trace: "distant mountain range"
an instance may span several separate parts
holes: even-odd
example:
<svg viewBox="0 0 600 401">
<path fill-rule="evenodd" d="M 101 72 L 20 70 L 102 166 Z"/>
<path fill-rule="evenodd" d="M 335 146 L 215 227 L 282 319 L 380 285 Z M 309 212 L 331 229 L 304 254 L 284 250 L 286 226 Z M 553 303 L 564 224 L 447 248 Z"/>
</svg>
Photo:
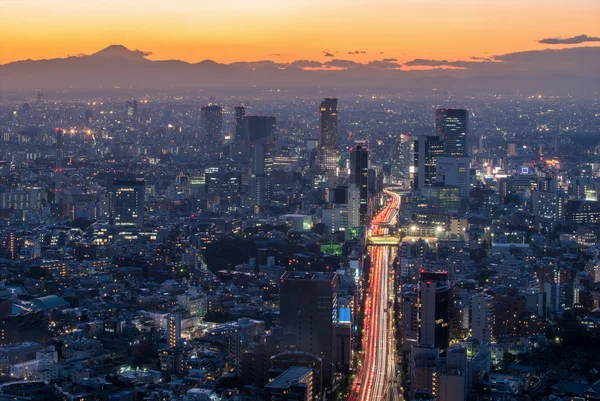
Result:
<svg viewBox="0 0 600 401">
<path fill-rule="evenodd" d="M 429 60 L 413 60 L 401 66 L 395 59 L 376 60 L 363 64 L 348 60 L 332 60 L 325 62 L 310 60 L 298 60 L 291 63 L 279 63 L 274 61 L 242 62 L 223 64 L 209 60 L 193 63 L 176 60 L 153 61 L 147 58 L 149 53 L 138 50 L 131 50 L 121 45 L 112 45 L 93 54 L 43 60 L 26 60 L 0 65 L 0 89 L 5 93 L 41 90 L 89 90 L 138 89 L 251 88 L 255 87 L 290 88 L 340 88 L 437 89 L 468 92 L 525 93 L 591 94 L 600 92 L 600 47 L 581 47 L 553 50 L 530 51 L 506 54 L 483 59 L 474 57 L 465 61 Z M 417 66 L 428 70 L 413 70 Z"/>
</svg>

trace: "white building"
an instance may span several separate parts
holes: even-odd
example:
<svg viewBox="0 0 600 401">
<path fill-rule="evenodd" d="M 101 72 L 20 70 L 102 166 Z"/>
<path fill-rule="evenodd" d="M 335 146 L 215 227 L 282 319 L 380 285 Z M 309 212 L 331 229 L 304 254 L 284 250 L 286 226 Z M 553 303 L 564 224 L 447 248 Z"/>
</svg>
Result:
<svg viewBox="0 0 600 401">
<path fill-rule="evenodd" d="M 486 341 L 490 343 L 492 342 L 492 332 L 495 321 L 493 298 L 488 295 L 483 294 L 472 297 L 471 305 L 471 329 L 473 337 L 481 342 Z"/>
</svg>

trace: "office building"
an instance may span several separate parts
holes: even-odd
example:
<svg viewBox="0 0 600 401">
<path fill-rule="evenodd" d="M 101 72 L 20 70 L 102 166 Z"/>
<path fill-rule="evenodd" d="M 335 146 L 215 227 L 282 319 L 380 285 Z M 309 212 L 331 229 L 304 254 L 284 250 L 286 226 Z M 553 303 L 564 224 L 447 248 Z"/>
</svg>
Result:
<svg viewBox="0 0 600 401">
<path fill-rule="evenodd" d="M 62 167 L 63 153 L 63 131 L 60 127 L 56 131 L 55 164 L 55 168 L 54 172 L 55 176 L 54 199 L 54 203 L 58 205 L 61 203 L 62 191 L 62 177 L 63 171 Z"/>
<path fill-rule="evenodd" d="M 222 141 L 222 108 L 217 105 L 206 105 L 201 108 L 201 123 L 204 136 L 206 143 L 205 149 L 211 153 L 218 152 Z"/>
<path fill-rule="evenodd" d="M 517 154 L 517 152 L 516 143 L 509 143 L 508 146 L 508 153 L 507 151 L 508 156 L 516 156 Z"/>
<path fill-rule="evenodd" d="M 350 149 L 350 183 L 354 184 L 359 191 L 360 201 L 359 212 L 361 225 L 366 225 L 368 218 L 368 210 L 369 192 L 368 188 L 369 180 L 369 155 L 368 148 L 363 145 L 356 145 Z"/>
<path fill-rule="evenodd" d="M 292 366 L 265 386 L 267 392 L 271 401 L 309 401 L 313 400 L 313 394 L 314 380 L 313 369 L 301 366 Z"/>
<path fill-rule="evenodd" d="M 531 191 L 532 211 L 535 217 L 539 219 L 542 222 L 559 222 L 563 220 L 565 216 L 565 197 L 564 193 L 556 191 L 554 192 L 548 192 L 540 190 Z"/>
<path fill-rule="evenodd" d="M 138 109 L 138 104 L 137 100 L 133 100 L 135 101 L 127 101 L 126 104 L 126 116 L 128 120 L 133 122 L 137 119 Z"/>
<path fill-rule="evenodd" d="M 424 345 L 432 345 L 439 349 L 443 353 L 448 346 L 449 342 L 449 326 L 450 286 L 447 272 L 439 272 L 421 271 L 419 285 L 419 301 L 420 305 L 419 324 L 419 344 Z"/>
<path fill-rule="evenodd" d="M 436 109 L 436 135 L 439 136 L 443 143 L 444 155 L 451 156 L 467 156 L 468 115 L 468 111 L 460 109 Z"/>
<path fill-rule="evenodd" d="M 483 294 L 472 297 L 471 303 L 471 327 L 472 337 L 480 341 L 481 342 L 486 341 L 491 344 L 492 340 L 492 335 L 495 322 L 494 305 L 493 297 Z"/>
<path fill-rule="evenodd" d="M 438 212 L 442 212 L 456 214 L 461 211 L 461 191 L 459 187 L 436 183 L 436 184 L 426 186 L 420 189 L 421 194 L 425 199 L 430 208 Z"/>
<path fill-rule="evenodd" d="M 443 154 L 443 145 L 439 136 L 429 136 L 421 135 L 414 142 L 414 188 L 418 189 L 436 182 L 436 159 Z"/>
<path fill-rule="evenodd" d="M 118 227 L 143 227 L 144 223 L 145 193 L 145 181 L 142 179 L 129 180 L 125 179 L 115 179 L 112 185 L 109 198 L 112 224 Z"/>
<path fill-rule="evenodd" d="M 265 138 L 273 137 L 275 141 L 277 136 L 276 129 L 276 117 L 272 116 L 245 116 L 243 119 L 243 128 L 240 132 L 242 137 L 238 141 L 243 142 L 245 147 L 249 149 L 251 145 Z"/>
<path fill-rule="evenodd" d="M 323 378 L 325 383 L 331 384 L 333 377 L 336 358 L 336 335 L 335 328 L 338 321 L 338 308 L 337 304 L 338 278 L 336 274 L 322 272 L 316 273 L 293 271 L 288 271 L 281 277 L 280 290 L 280 322 L 284 335 L 295 335 L 295 344 L 298 350 L 310 353 L 322 358 L 323 364 Z"/>
<path fill-rule="evenodd" d="M 337 143 L 338 127 L 338 121 L 337 98 L 325 98 L 320 105 L 320 126 L 319 141 L 318 164 L 320 169 L 324 170 L 329 178 L 336 176 L 339 165 L 339 152 Z"/>
<path fill-rule="evenodd" d="M 244 127 L 245 107 L 243 106 L 235 106 L 235 138 L 233 138 L 233 141 L 236 142 L 240 141 L 244 137 L 243 133 Z"/>
<path fill-rule="evenodd" d="M 270 205 L 272 189 L 272 185 L 271 178 L 265 175 L 252 175 L 250 181 L 250 197 L 251 201 L 255 208 L 255 212 L 261 212 L 265 210 Z"/>
<path fill-rule="evenodd" d="M 470 191 L 470 156 L 438 156 L 436 160 L 436 182 L 446 185 L 450 185 L 458 187 L 461 189 L 461 197 L 464 199 L 468 199 Z"/>
<path fill-rule="evenodd" d="M 418 313 L 418 295 L 417 290 L 414 285 L 406 284 L 402 288 L 402 336 L 403 350 L 406 352 L 410 351 L 412 347 L 418 345 L 418 334 L 419 330 Z M 406 261 L 408 259 L 403 257 L 402 260 Z"/>
<path fill-rule="evenodd" d="M 438 348 L 432 345 L 426 344 L 420 344 L 411 348 L 410 371 L 411 378 L 410 383 L 410 399 L 416 399 L 415 394 L 416 396 L 417 391 L 427 389 L 431 391 L 435 398 L 435 389 L 437 389 L 437 383 L 435 383 L 436 362 L 440 355 Z"/>
</svg>

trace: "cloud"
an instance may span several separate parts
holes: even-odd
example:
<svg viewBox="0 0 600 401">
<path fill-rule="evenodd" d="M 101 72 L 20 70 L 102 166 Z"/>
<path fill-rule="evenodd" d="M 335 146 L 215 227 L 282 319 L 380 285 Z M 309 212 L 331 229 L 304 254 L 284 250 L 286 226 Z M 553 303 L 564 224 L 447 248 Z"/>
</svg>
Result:
<svg viewBox="0 0 600 401">
<path fill-rule="evenodd" d="M 324 52 L 324 57 L 335 57 L 333 56 L 335 55 L 330 52 L 324 51 L 323 54 Z"/>
<path fill-rule="evenodd" d="M 579 44 L 589 42 L 600 42 L 600 37 L 591 37 L 587 35 L 584 34 L 576 36 L 567 38 L 561 38 L 557 37 L 553 38 L 547 38 L 539 40 L 538 42 L 544 44 L 551 44 L 555 45 L 566 44 Z"/>
<path fill-rule="evenodd" d="M 377 54 L 382 55 L 385 53 L 382 51 Z"/>
<path fill-rule="evenodd" d="M 475 61 L 459 60 L 453 61 L 445 60 L 423 59 L 414 59 L 403 64 L 406 66 L 433 67 L 443 67 L 464 68 L 475 67 L 484 65 L 492 63 L 496 63 L 492 59 L 483 61 Z"/>
<path fill-rule="evenodd" d="M 281 54 L 277 53 L 272 53 L 274 54 L 270 54 L 270 56 L 281 56 Z"/>
<path fill-rule="evenodd" d="M 325 61 L 324 66 L 328 67 L 345 68 L 350 68 L 363 66 L 363 64 L 350 60 L 338 59 L 334 59 L 326 62 Z"/>
<path fill-rule="evenodd" d="M 350 55 L 356 55 L 363 54 L 367 54 L 367 51 L 361 50 L 354 50 L 356 51 L 351 51 L 347 53 Z"/>
<path fill-rule="evenodd" d="M 493 61 L 493 58 L 489 57 L 481 57 L 471 56 L 470 58 L 471 60 L 480 61 Z"/>
<path fill-rule="evenodd" d="M 381 60 L 376 60 L 370 61 L 367 65 L 367 66 L 381 69 L 396 69 L 401 67 L 401 66 L 400 62 L 399 64 L 396 59 L 385 59 Z"/>
<path fill-rule="evenodd" d="M 323 66 L 323 63 L 313 60 L 296 60 L 292 62 L 291 61 L 290 66 L 300 68 L 319 68 Z"/>
</svg>

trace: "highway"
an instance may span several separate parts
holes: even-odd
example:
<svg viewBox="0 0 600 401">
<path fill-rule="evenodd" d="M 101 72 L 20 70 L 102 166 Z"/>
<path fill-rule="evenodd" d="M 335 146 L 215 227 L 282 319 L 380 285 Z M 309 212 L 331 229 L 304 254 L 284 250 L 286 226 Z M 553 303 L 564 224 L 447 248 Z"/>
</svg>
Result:
<svg viewBox="0 0 600 401">
<path fill-rule="evenodd" d="M 371 259 L 371 271 L 368 289 L 366 293 L 364 316 L 362 362 L 358 373 L 352 385 L 348 401 L 402 401 L 398 387 L 396 371 L 395 333 L 393 318 L 394 315 L 392 297 L 389 290 L 393 282 L 393 275 L 390 275 L 390 267 L 396 254 L 397 248 L 393 246 L 371 246 L 369 252 Z M 387 234 L 387 224 L 394 224 L 399 211 L 401 198 L 399 194 L 386 190 L 390 200 L 384 208 L 372 219 L 370 234 L 376 236 Z"/>
</svg>

